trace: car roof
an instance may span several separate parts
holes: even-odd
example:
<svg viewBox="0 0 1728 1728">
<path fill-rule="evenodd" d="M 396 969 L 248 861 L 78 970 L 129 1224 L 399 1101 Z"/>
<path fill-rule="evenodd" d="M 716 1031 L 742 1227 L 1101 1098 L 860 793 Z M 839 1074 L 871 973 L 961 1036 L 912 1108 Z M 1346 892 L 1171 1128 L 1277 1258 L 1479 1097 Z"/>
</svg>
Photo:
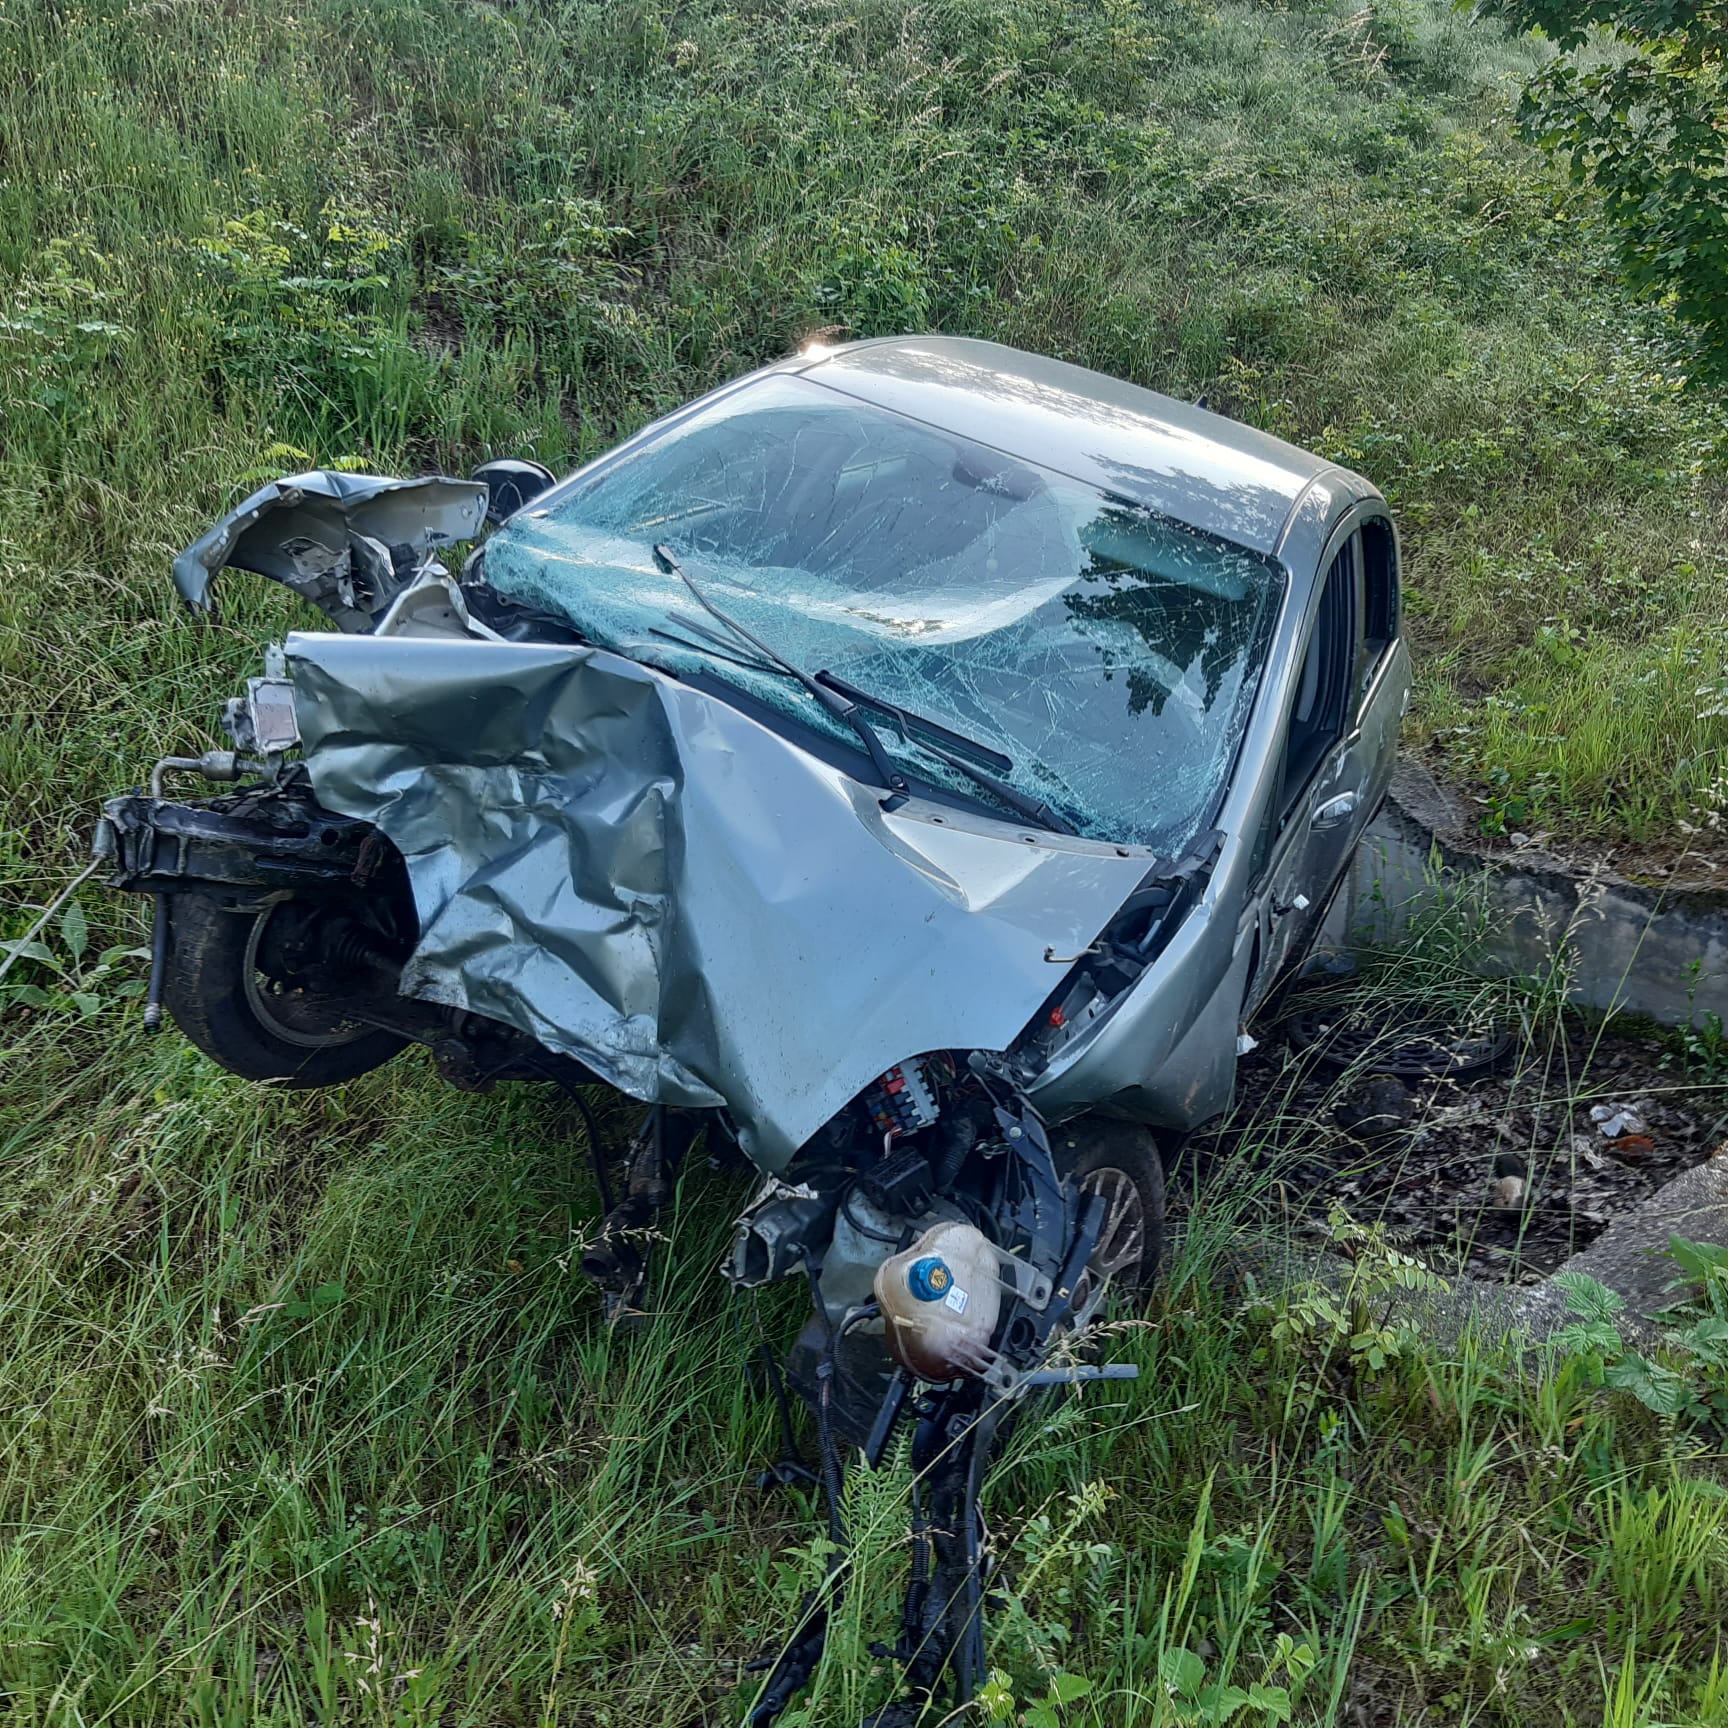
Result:
<svg viewBox="0 0 1728 1728">
<path fill-rule="evenodd" d="M 829 348 L 813 345 L 782 367 L 815 383 L 1066 474 L 1260 553 L 1274 553 L 1297 501 L 1317 475 L 1330 472 L 1358 495 L 1375 496 L 1370 485 L 1314 454 L 1223 416 L 1085 368 L 982 340 L 931 335 L 882 338 Z"/>
</svg>

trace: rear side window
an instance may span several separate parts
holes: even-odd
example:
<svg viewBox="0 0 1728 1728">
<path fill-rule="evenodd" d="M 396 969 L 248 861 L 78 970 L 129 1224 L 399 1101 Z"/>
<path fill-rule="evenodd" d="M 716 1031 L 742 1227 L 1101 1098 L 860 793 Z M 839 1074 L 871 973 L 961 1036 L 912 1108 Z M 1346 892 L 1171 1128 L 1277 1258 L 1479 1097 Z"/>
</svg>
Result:
<svg viewBox="0 0 1728 1728">
<path fill-rule="evenodd" d="M 1399 631 L 1399 578 L 1396 543 L 1391 524 L 1383 518 L 1364 522 L 1359 535 L 1363 576 L 1363 636 L 1359 688 L 1364 694 L 1377 666 Z"/>
<path fill-rule="evenodd" d="M 1353 659 L 1357 645 L 1357 614 L 1360 558 L 1358 537 L 1352 536 L 1339 552 L 1330 569 L 1313 630 L 1304 657 L 1290 717 L 1283 778 L 1285 819 L 1313 774 L 1344 733 Z"/>
</svg>

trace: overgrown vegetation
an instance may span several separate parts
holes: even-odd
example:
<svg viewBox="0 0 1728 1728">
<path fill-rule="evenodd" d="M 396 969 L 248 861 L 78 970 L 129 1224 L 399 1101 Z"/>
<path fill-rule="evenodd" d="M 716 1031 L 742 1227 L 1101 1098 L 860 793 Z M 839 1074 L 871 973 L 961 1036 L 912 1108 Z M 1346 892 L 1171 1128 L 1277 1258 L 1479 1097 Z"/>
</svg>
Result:
<svg viewBox="0 0 1728 1728">
<path fill-rule="evenodd" d="M 1194 397 L 1358 466 L 1387 488 L 1406 532 L 1422 680 L 1413 729 L 1477 796 L 1491 828 L 1717 848 L 1728 653 L 1723 424 L 1717 404 L 1680 394 L 1682 365 L 1662 312 L 1630 303 L 1593 205 L 1518 140 L 1512 111 L 1544 51 L 1431 0 L 1208 5 L 1202 0 L 959 0 L 765 6 L 313 0 L 299 7 L 4 0 L 0 8 L 0 469 L 7 874 L 65 860 L 88 805 L 129 765 L 197 739 L 280 609 L 231 585 L 229 631 L 199 636 L 172 610 L 165 560 L 257 478 L 312 463 L 460 470 L 479 454 L 534 453 L 560 468 L 700 390 L 830 328 L 861 335 L 925 327 L 990 335 Z"/>
<path fill-rule="evenodd" d="M 1624 1306 L 1618 1295 L 1580 1272 L 1561 1272 L 1556 1278 L 1578 1320 L 1558 1336 L 1562 1346 L 1589 1355 L 1604 1384 L 1628 1391 L 1659 1415 L 1680 1417 L 1721 1432 L 1728 1423 L 1728 1248 L 1672 1236 L 1669 1251 L 1682 1276 L 1676 1284 L 1695 1283 L 1689 1299 L 1678 1303 L 1664 1336 L 1668 1362 L 1625 1345 L 1615 1321 Z"/>
<path fill-rule="evenodd" d="M 222 626 L 195 630 L 170 603 L 166 560 L 258 478 L 314 463 L 460 470 L 481 454 L 533 453 L 558 467 L 813 332 L 943 327 L 1052 351 L 1227 410 L 1361 467 L 1389 490 L 1405 524 L 1423 677 L 1415 732 L 1482 798 L 1489 823 L 1651 844 L 1717 844 L 1728 647 L 1720 414 L 1681 385 L 1664 316 L 1624 296 L 1593 209 L 1517 140 L 1511 113 L 1540 52 L 1429 0 L 1284 5 L 976 0 L 765 5 L 329 0 L 301 4 L 0 0 L 0 891 L 13 940 L 79 865 L 92 804 L 166 752 L 209 743 L 220 699 L 291 615 L 284 595 L 233 581 Z M 279 1095 L 222 1077 L 175 1039 L 136 1032 L 137 914 L 86 890 L 14 966 L 0 1110 L 0 1686 L 17 1723 L 672 1723 L 733 1720 L 749 1690 L 739 1663 L 770 1644 L 824 1565 L 808 1509 L 747 1486 L 773 1439 L 771 1406 L 749 1382 L 753 1329 L 709 1298 L 727 1181 L 689 1177 L 648 1332 L 608 1337 L 571 1261 L 595 1209 L 568 1124 L 530 1088 L 474 1099 L 438 1087 L 417 1056 L 329 1095 Z M 1717 1723 L 1728 1719 L 1717 1645 L 1728 1519 L 1709 1440 L 1566 1359 L 1534 1378 L 1486 1343 L 1418 1347 L 1358 1288 L 1330 1309 L 1231 1287 L 1220 1244 L 1234 1223 L 1264 1221 L 1265 1189 L 1215 1194 L 1152 1318 L 1117 1341 L 1143 1368 L 1139 1386 L 1054 1405 L 1026 1427 L 992 1502 L 1006 1573 L 991 1709 L 1031 1727 L 1137 1722 Z M 903 1556 L 902 1475 L 859 1484 L 860 1576 L 807 1720 L 855 1722 L 884 1684 L 870 1656 Z"/>
<path fill-rule="evenodd" d="M 1573 50 L 1599 36 L 1593 55 L 1563 54 L 1545 67 L 1528 92 L 1523 114 L 1533 132 L 1600 192 L 1617 229 L 1621 257 L 1631 283 L 1642 292 L 1667 297 L 1694 337 L 1694 364 L 1702 377 L 1728 381 L 1728 9 L 1718 0 L 1509 0 L 1500 10 L 1526 28 L 1539 28 L 1562 49 Z"/>
</svg>

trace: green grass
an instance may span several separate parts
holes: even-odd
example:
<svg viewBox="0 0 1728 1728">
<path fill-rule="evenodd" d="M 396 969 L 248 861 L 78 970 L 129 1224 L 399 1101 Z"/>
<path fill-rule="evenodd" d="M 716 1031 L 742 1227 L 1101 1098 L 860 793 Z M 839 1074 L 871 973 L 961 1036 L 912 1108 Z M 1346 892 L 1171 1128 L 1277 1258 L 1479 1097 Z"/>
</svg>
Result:
<svg viewBox="0 0 1728 1728">
<path fill-rule="evenodd" d="M 1389 492 L 1405 528 L 1422 680 L 1412 731 L 1476 794 L 1490 824 L 1665 846 L 1716 814 L 1723 749 L 1728 505 L 1720 404 L 1681 395 L 1661 311 L 1632 306 L 1614 280 L 1594 209 L 1515 138 L 1509 115 L 1538 50 L 1430 0 L 1295 5 L 959 0 L 757 6 L 307 0 L 293 9 L 189 0 L 156 5 L 0 3 L 0 657 L 0 781 L 11 788 L 2 860 L 14 880 L 56 856 L 116 775 L 200 734 L 279 609 L 238 601 L 228 631 L 197 636 L 170 604 L 165 559 L 256 479 L 314 461 L 460 469 L 481 454 L 534 452 L 558 468 L 819 329 L 973 331 L 1072 358 L 1216 406 L 1360 466 Z"/>
<path fill-rule="evenodd" d="M 1406 531 L 1422 680 L 1413 733 L 1484 799 L 1489 822 L 1663 846 L 1717 813 L 1727 608 L 1720 407 L 1679 392 L 1660 313 L 1626 303 L 1590 210 L 1514 139 L 1508 116 L 1535 51 L 1428 0 L 1278 7 L 972 0 L 670 6 L 425 0 L 169 0 L 150 5 L 0 0 L 0 898 L 13 936 L 78 866 L 93 804 L 166 753 L 210 742 L 219 703 L 292 613 L 286 596 L 234 580 L 219 627 L 194 629 L 171 602 L 166 560 L 257 479 L 318 461 L 405 471 L 522 452 L 565 466 L 676 403 L 825 329 L 975 331 L 1213 403 L 1362 467 L 1392 495 Z M 749 1377 L 754 1324 L 716 1301 L 713 1269 L 734 1189 L 706 1172 L 687 1181 L 651 1329 L 611 1338 L 571 1259 L 595 1211 L 569 1124 L 538 1091 L 469 1098 L 438 1087 L 419 1058 L 322 1097 L 265 1093 L 135 1029 L 139 912 L 88 891 L 47 933 L 69 989 L 0 1020 L 0 1685 L 13 1723 L 687 1723 L 736 1719 L 744 1659 L 771 1643 L 822 1566 L 807 1507 L 747 1486 L 774 1439 L 771 1406 Z M 1029 1423 L 991 1501 L 1012 1595 L 992 1649 L 1025 1712 L 1055 1669 L 1093 1682 L 1068 1724 L 1181 1721 L 1158 1664 L 1186 1649 L 1209 1684 L 1293 1688 L 1290 1637 L 1313 1653 L 1294 1711 L 1302 1722 L 1575 1723 L 1728 1722 L 1728 1682 L 1716 1664 L 1728 1528 L 1714 1457 L 1567 1366 L 1530 1378 L 1486 1342 L 1408 1350 L 1382 1375 L 1350 1366 L 1347 1340 L 1292 1334 L 1222 1278 L 1225 1235 L 1265 1227 L 1261 1177 L 1215 1199 L 1148 1328 L 1122 1336 L 1145 1378 Z M 855 1722 L 882 1683 L 864 1640 L 887 1634 L 906 1483 L 893 1471 L 860 1494 L 861 1577 L 816 1694 L 816 1721 Z"/>
<path fill-rule="evenodd" d="M 756 1321 L 715 1298 L 713 1267 L 742 1182 L 697 1167 L 684 1182 L 644 1331 L 611 1335 L 572 1258 L 595 1213 L 573 1116 L 540 1088 L 461 1096 L 412 1056 L 338 1094 L 270 1094 L 218 1074 L 171 1036 L 151 1042 L 107 1016 L 103 1041 L 40 1020 L 15 1038 L 0 1141 L 0 1683 L 17 1724 L 682 1724 L 738 1722 L 754 1684 L 741 1665 L 782 1635 L 823 1565 L 814 1508 L 750 1486 L 775 1444 L 773 1404 L 750 1374 Z M 1142 1379 L 1034 1407 L 993 1484 L 987 1509 L 1009 1599 L 993 1620 L 991 1661 L 1025 1710 L 1060 1673 L 1092 1684 L 1062 1719 L 1077 1728 L 1207 1721 L 1160 1681 L 1284 1689 L 1300 1723 L 1719 1724 L 1728 1721 L 1718 1628 L 1728 1592 L 1728 1497 L 1716 1453 L 1625 1397 L 1603 1396 L 1580 1358 L 1519 1361 L 1485 1338 L 1427 1345 L 1393 1321 L 1390 1365 L 1375 1373 L 1303 1283 L 1281 1296 L 1242 1244 L 1275 1241 L 1273 1163 L 1216 1179 L 1147 1324 L 1126 1325 L 1109 1345 Z M 853 1725 L 880 1697 L 886 1675 L 866 1645 L 891 1635 L 905 1530 L 905 1474 L 901 1466 L 857 1485 L 860 1565 L 806 1721 Z M 1367 1247 L 1356 1294 L 1382 1323 L 1390 1279 Z M 772 1299 L 761 1314 L 770 1337 L 797 1325 L 797 1301 Z M 1273 1691 L 1232 1718 L 1255 1728 L 1280 1720 Z"/>
</svg>

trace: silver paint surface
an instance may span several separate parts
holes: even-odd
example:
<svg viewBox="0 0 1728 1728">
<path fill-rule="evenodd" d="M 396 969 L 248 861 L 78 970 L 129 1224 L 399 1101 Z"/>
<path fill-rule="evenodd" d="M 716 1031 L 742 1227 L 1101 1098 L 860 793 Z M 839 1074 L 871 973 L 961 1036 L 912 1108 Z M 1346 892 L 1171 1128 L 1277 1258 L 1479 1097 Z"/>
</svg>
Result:
<svg viewBox="0 0 1728 1728">
<path fill-rule="evenodd" d="M 1310 480 L 1330 467 L 1325 459 L 1234 420 L 1095 371 L 987 341 L 931 335 L 855 343 L 810 361 L 801 374 L 816 383 L 1046 465 L 1254 551 L 1272 551 L 1295 500 Z"/>
<path fill-rule="evenodd" d="M 315 600 L 347 634 L 292 637 L 289 666 L 314 786 L 330 808 L 377 823 L 407 856 L 423 933 L 403 988 L 516 1026 L 641 1098 L 729 1108 L 752 1155 L 770 1172 L 885 1067 L 924 1050 L 1017 1047 L 1030 1093 L 1053 1120 L 1097 1108 L 1183 1129 L 1226 1107 L 1234 1084 L 1237 1026 L 1265 994 L 1277 955 L 1297 950 L 1336 860 L 1296 821 L 1263 856 L 1295 681 L 1328 561 L 1342 534 L 1385 503 L 1367 481 L 1247 426 L 1074 366 L 982 342 L 907 336 L 810 351 L 733 383 L 657 422 L 533 502 L 534 519 L 631 450 L 765 376 L 789 374 L 1037 461 L 1278 559 L 1288 583 L 1264 677 L 1216 821 L 1224 837 L 1198 902 L 1140 978 L 1089 1025 L 1030 1043 L 1021 1034 L 1068 970 L 1044 957 L 1077 955 L 1105 926 L 1152 862 L 1146 850 L 1038 834 L 942 803 L 883 812 L 876 793 L 724 702 L 657 670 L 597 649 L 487 641 L 435 561 L 435 548 L 478 532 L 486 493 L 478 483 L 310 473 L 262 487 L 176 560 L 176 585 L 198 607 L 225 563 L 253 569 Z M 1399 646 L 1316 779 L 1315 799 L 1351 790 L 1370 811 L 1387 783 L 1410 666 Z M 422 564 L 385 626 L 379 605 L 352 605 L 353 575 L 404 543 Z"/>
<path fill-rule="evenodd" d="M 495 1017 L 578 1059 L 634 1097 L 678 1105 L 727 1107 L 752 1158 L 771 1172 L 874 1077 L 905 1057 L 942 1048 L 1006 1049 L 1065 973 L 1045 955 L 1071 956 L 1091 942 L 1151 864 L 1146 851 L 1047 834 L 917 801 L 885 813 L 881 796 L 714 697 L 603 650 L 536 644 L 299 633 L 286 643 L 307 767 L 324 806 L 375 823 L 406 857 L 423 935 L 403 975 L 403 993 Z"/>
</svg>

